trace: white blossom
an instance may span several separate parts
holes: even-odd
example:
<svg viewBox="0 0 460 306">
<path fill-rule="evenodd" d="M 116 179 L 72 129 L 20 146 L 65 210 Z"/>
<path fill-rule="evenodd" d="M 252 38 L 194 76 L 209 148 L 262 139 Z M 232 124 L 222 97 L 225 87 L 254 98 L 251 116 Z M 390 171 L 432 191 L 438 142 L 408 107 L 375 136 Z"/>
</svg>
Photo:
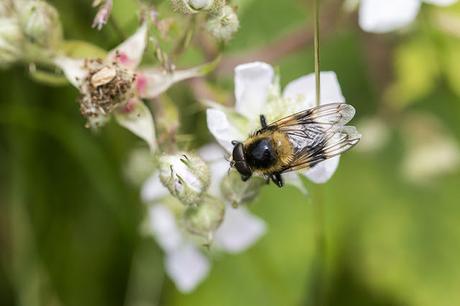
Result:
<svg viewBox="0 0 460 306">
<path fill-rule="evenodd" d="M 269 122 L 276 120 L 289 115 L 315 106 L 315 98 L 316 94 L 314 73 L 299 78 L 289 83 L 281 94 L 273 68 L 268 64 L 260 62 L 255 62 L 237 66 L 235 70 L 235 110 L 219 106 L 214 102 L 209 102 L 213 107 L 207 110 L 207 120 L 208 128 L 221 146 L 231 153 L 233 149 L 232 140 L 243 141 L 252 132 L 260 128 L 259 115 L 264 114 Z M 321 72 L 321 104 L 345 102 L 336 74 L 332 72 Z M 336 156 L 318 164 L 310 169 L 299 172 L 315 183 L 323 183 L 329 180 L 337 168 L 340 156 Z M 293 173 L 283 174 L 286 183 L 299 187 L 305 193 L 303 185 L 297 175 Z"/>
<path fill-rule="evenodd" d="M 168 275 L 180 291 L 185 293 L 193 291 L 208 275 L 211 267 L 211 259 L 203 253 L 202 243 L 191 237 L 177 213 L 177 209 L 166 204 L 169 192 L 161 183 L 158 173 L 153 173 L 151 177 L 146 181 L 141 191 L 142 200 L 149 205 L 146 231 L 153 236 L 165 253 L 165 267 Z M 264 222 L 252 214 L 244 207 L 233 208 L 228 204 L 223 221 L 219 228 L 214 233 L 212 248 L 229 253 L 238 253 L 247 249 L 257 241 L 266 231 L 266 226 Z M 215 197 L 220 197 L 219 185 L 227 171 L 228 165 L 223 158 L 224 152 L 216 145 L 209 145 L 202 148 L 199 152 L 209 165 L 211 172 L 211 184 L 208 192 Z"/>
<path fill-rule="evenodd" d="M 423 2 L 440 6 L 448 6 L 458 1 L 456 0 L 361 0 L 359 11 L 359 22 L 360 26 L 364 31 L 378 33 L 384 33 L 403 28 L 405 27 L 414 21 L 418 13 Z"/>
</svg>

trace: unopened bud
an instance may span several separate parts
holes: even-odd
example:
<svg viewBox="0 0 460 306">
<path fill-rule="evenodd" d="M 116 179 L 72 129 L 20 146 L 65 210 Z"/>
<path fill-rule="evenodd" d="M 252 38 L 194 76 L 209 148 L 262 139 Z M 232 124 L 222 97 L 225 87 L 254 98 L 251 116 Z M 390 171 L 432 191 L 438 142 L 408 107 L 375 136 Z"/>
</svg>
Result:
<svg viewBox="0 0 460 306">
<path fill-rule="evenodd" d="M 216 198 L 212 197 L 208 195 L 205 195 L 202 202 L 198 206 L 194 207 L 188 207 L 184 214 L 184 223 L 186 230 L 192 234 L 200 236 L 206 238 L 211 243 L 213 234 L 221 224 L 223 220 L 225 212 L 225 206 L 223 202 Z"/>
<path fill-rule="evenodd" d="M 186 15 L 191 14 L 195 14 L 201 11 L 215 12 L 225 5 L 225 0 L 171 0 L 173 6 L 176 11 Z"/>
<path fill-rule="evenodd" d="M 127 179 L 132 183 L 136 185 L 140 185 L 146 181 L 152 174 L 156 169 L 157 164 L 155 159 L 150 150 L 144 147 L 133 149 L 133 151 L 130 154 L 126 163 L 124 167 L 124 173 Z"/>
<path fill-rule="evenodd" d="M 225 200 L 229 201 L 234 207 L 240 205 L 249 203 L 255 199 L 259 193 L 260 189 L 265 183 L 264 179 L 260 177 L 252 177 L 249 181 L 243 182 L 239 174 L 235 171 L 231 171 L 230 174 L 223 178 L 221 184 L 221 188 L 222 194 Z"/>
<path fill-rule="evenodd" d="M 239 21 L 237 15 L 231 6 L 226 5 L 216 12 L 208 21 L 206 26 L 208 30 L 212 35 L 218 39 L 223 41 L 227 41 L 231 39 L 236 31 L 238 30 L 239 26 Z"/>
<path fill-rule="evenodd" d="M 160 158 L 160 178 L 163 184 L 167 187 L 171 194 L 180 200 L 185 205 L 195 206 L 199 204 L 210 183 L 210 175 L 209 168 L 203 160 L 195 154 L 183 153 L 184 154 L 165 155 Z"/>
<path fill-rule="evenodd" d="M 44 1 L 36 0 L 38 1 L 30 1 L 20 7 L 20 23 L 26 38 L 33 44 L 35 44 L 43 48 L 55 48 L 62 40 L 62 27 L 58 13 L 55 8 Z"/>
<path fill-rule="evenodd" d="M 13 18 L 4 18 L 0 17 L 0 68 L 8 66 L 13 63 L 21 59 L 23 38 L 18 22 Z"/>
</svg>

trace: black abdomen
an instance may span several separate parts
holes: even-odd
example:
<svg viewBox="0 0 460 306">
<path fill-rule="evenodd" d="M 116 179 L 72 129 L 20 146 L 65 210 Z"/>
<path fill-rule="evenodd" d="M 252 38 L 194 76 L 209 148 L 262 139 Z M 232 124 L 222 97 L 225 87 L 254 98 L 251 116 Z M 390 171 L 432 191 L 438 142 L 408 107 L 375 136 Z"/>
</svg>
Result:
<svg viewBox="0 0 460 306">
<path fill-rule="evenodd" d="M 253 167 L 257 169 L 262 169 L 269 168 L 276 164 L 277 160 L 277 156 L 272 144 L 271 140 L 267 138 L 263 138 L 248 145 L 246 149 L 246 161 Z"/>
</svg>

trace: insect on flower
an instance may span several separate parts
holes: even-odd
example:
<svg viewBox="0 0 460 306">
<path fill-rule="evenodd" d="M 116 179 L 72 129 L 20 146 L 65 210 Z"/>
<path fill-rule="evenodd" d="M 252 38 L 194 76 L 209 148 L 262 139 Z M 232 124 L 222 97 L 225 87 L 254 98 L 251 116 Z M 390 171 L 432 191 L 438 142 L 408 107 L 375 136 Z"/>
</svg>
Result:
<svg viewBox="0 0 460 306">
<path fill-rule="evenodd" d="M 268 182 L 270 178 L 278 187 L 284 186 L 281 173 L 303 169 L 308 169 L 325 160 L 338 155 L 348 150 L 358 143 L 361 137 L 354 126 L 345 126 L 354 116 L 355 110 L 351 105 L 343 103 L 333 103 L 319 106 L 299 112 L 278 120 L 270 124 L 267 123 L 264 115 L 260 115 L 261 128 L 252 134 L 243 142 L 233 141 L 234 146 L 230 163 L 240 174 L 243 181 L 247 180 L 254 174 L 264 176 Z"/>
</svg>

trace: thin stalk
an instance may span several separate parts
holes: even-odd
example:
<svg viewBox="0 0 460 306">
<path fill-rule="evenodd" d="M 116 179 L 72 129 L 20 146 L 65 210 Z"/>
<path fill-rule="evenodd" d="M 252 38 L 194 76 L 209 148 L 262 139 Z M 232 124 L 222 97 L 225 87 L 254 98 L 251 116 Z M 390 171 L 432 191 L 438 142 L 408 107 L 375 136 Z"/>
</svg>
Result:
<svg viewBox="0 0 460 306">
<path fill-rule="evenodd" d="M 312 282 L 310 304 L 316 306 L 321 306 L 326 304 L 326 292 L 325 279 L 326 269 L 325 265 L 326 261 L 326 249 L 325 226 L 324 224 L 325 220 L 322 190 L 321 186 L 317 185 L 313 193 L 312 206 L 315 222 L 315 237 L 316 251 L 313 270 L 312 271 Z M 319 106 L 321 98 L 320 85 L 320 43 L 319 0 L 314 0 L 314 50 L 315 72 L 316 105 Z"/>
<path fill-rule="evenodd" d="M 320 106 L 320 50 L 320 33 L 319 28 L 320 30 L 319 11 L 319 0 L 314 0 L 314 51 L 315 73 L 316 96 L 316 106 Z"/>
</svg>

